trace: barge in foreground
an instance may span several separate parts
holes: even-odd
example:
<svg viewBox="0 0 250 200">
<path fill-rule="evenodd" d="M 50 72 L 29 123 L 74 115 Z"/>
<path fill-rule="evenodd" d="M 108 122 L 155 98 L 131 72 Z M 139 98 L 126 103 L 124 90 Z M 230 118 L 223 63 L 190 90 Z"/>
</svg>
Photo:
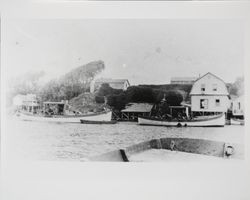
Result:
<svg viewBox="0 0 250 200">
<path fill-rule="evenodd" d="M 143 142 L 121 149 L 116 150 L 92 157 L 85 160 L 86 161 L 102 161 L 125 162 L 138 161 L 142 162 L 153 161 L 161 161 L 178 160 L 182 161 L 189 160 L 202 160 L 206 159 L 210 161 L 212 160 L 221 161 L 225 160 L 227 158 L 231 158 L 235 160 L 244 159 L 244 147 L 242 144 L 230 143 L 200 139 L 184 138 L 162 138 L 158 139 L 155 139 Z"/>
</svg>

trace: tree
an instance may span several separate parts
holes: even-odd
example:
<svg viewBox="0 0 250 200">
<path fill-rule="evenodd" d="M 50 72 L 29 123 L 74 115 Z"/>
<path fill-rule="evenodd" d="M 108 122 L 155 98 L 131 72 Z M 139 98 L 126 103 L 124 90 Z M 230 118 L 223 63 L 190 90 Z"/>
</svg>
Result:
<svg viewBox="0 0 250 200">
<path fill-rule="evenodd" d="M 63 99 L 69 100 L 89 90 L 90 84 L 90 83 L 96 75 L 102 71 L 105 67 L 104 62 L 102 61 L 95 61 L 79 67 L 72 70 L 68 73 L 58 79 L 56 79 L 52 80 L 45 85 L 40 92 L 40 96 L 43 101 L 46 100 L 56 101 L 65 100 Z"/>
<path fill-rule="evenodd" d="M 131 88 L 130 86 L 126 92 L 128 102 L 138 102 L 153 103 L 155 102 L 155 98 L 153 92 L 154 91 L 150 88 L 138 86 L 132 86 Z"/>
<path fill-rule="evenodd" d="M 231 83 L 227 84 L 227 87 L 230 95 L 240 96 L 244 94 L 244 77 L 240 77 L 236 79 L 234 83 Z"/>
<path fill-rule="evenodd" d="M 183 97 L 182 94 L 178 91 L 171 90 L 169 91 L 159 90 L 155 90 L 156 99 L 156 103 L 160 103 L 160 102 L 163 98 L 165 93 L 165 97 L 167 104 L 168 102 L 168 105 L 172 106 L 176 106 L 181 105 L 179 104 L 183 101 Z"/>
</svg>

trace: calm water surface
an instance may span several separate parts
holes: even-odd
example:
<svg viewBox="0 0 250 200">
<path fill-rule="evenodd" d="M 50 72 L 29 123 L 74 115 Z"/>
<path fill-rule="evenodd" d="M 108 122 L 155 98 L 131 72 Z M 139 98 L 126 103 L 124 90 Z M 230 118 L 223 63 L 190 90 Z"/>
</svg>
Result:
<svg viewBox="0 0 250 200">
<path fill-rule="evenodd" d="M 126 147 L 133 144 L 152 139 L 164 137 L 182 137 L 208 139 L 226 142 L 239 143 L 244 143 L 244 126 L 229 126 L 213 128 L 193 127 L 187 127 L 179 128 L 171 127 L 140 126 L 135 123 L 125 122 L 120 122 L 116 124 L 105 125 L 79 124 L 48 123 L 44 122 L 21 121 L 14 119 L 7 119 L 5 135 L 6 139 L 6 153 L 9 158 L 44 160 L 70 160 L 81 161 L 85 158 L 113 150 Z"/>
</svg>

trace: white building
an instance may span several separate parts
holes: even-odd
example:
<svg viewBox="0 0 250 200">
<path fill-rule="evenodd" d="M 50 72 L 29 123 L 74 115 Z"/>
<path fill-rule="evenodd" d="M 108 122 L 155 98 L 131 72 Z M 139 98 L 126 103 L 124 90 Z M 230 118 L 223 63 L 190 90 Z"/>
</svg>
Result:
<svg viewBox="0 0 250 200">
<path fill-rule="evenodd" d="M 208 73 L 196 80 L 194 83 L 190 93 L 191 99 L 191 110 L 193 113 L 196 112 L 227 112 L 227 111 L 230 106 L 229 94 L 227 89 L 226 84 L 223 80 L 213 74 L 209 72 Z"/>
<path fill-rule="evenodd" d="M 233 116 L 244 116 L 244 96 L 241 96 L 237 98 L 233 100 L 232 101 L 232 112 Z"/>
<path fill-rule="evenodd" d="M 105 83 L 109 84 L 109 86 L 115 89 L 121 89 L 125 91 L 130 85 L 129 81 L 126 79 L 107 79 L 101 78 L 96 80 L 95 80 L 91 83 L 90 88 L 90 92 L 92 93 L 96 91 L 100 88 L 103 83 Z"/>
</svg>

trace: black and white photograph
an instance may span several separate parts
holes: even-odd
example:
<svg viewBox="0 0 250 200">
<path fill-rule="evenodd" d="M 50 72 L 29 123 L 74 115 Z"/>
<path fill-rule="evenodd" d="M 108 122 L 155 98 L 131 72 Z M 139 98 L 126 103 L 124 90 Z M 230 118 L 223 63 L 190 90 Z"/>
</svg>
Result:
<svg viewBox="0 0 250 200">
<path fill-rule="evenodd" d="M 13 157 L 22 159 L 92 161 L 169 162 L 173 160 L 211 160 L 244 159 L 244 71 L 243 64 L 244 24 L 239 20 L 199 20 L 155 19 L 92 19 L 74 20 L 14 20 L 8 23 L 7 50 L 15 54 L 15 58 L 7 56 L 8 72 L 7 108 L 9 137 L 12 145 L 8 146 Z"/>
<path fill-rule="evenodd" d="M 249 200 L 250 191 L 247 186 L 250 180 L 249 165 L 248 107 L 249 75 L 249 22 L 250 16 L 246 14 L 247 4 L 232 2 L 218 3 L 214 2 L 204 3 L 128 2 L 93 2 L 73 2 L 70 8 L 71 14 L 66 11 L 67 2 L 61 4 L 61 10 L 38 2 L 32 7 L 25 9 L 21 6 L 11 10 L 9 15 L 3 14 L 1 20 L 1 168 L 3 200 L 98 199 L 132 199 L 211 200 Z"/>
</svg>

